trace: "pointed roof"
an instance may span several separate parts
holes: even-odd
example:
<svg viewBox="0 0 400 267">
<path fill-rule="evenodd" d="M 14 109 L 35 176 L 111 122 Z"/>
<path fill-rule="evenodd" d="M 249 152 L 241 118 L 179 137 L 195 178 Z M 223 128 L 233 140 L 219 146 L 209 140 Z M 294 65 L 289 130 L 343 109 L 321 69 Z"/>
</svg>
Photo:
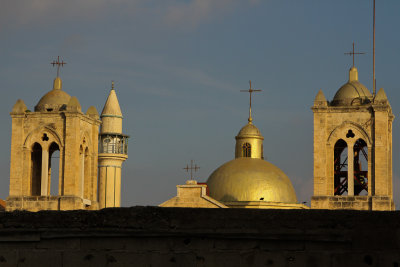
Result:
<svg viewBox="0 0 400 267">
<path fill-rule="evenodd" d="M 327 105 L 327 100 L 322 90 L 320 89 L 315 98 L 314 103 L 316 105 Z"/>
<path fill-rule="evenodd" d="M 22 99 L 18 99 L 14 106 L 13 105 L 12 113 L 19 114 L 23 114 L 27 109 L 27 108 L 23 100 Z"/>
<path fill-rule="evenodd" d="M 113 88 L 110 92 L 105 104 L 103 110 L 101 114 L 101 117 L 107 116 L 111 116 L 120 117 L 122 118 L 122 114 L 120 106 L 114 89 Z"/>
<path fill-rule="evenodd" d="M 387 96 L 383 88 L 380 88 L 380 89 L 376 95 L 375 98 L 376 101 L 387 101 Z"/>
<path fill-rule="evenodd" d="M 78 99 L 76 98 L 78 97 L 72 96 L 69 101 L 67 105 L 67 110 L 70 111 L 77 111 L 81 112 L 81 106 Z"/>
<path fill-rule="evenodd" d="M 380 88 L 376 95 L 374 99 L 374 103 L 377 104 L 389 105 L 390 106 L 387 96 L 383 88 Z"/>
<path fill-rule="evenodd" d="M 94 106 L 90 106 L 87 111 L 86 114 L 87 115 L 97 118 L 99 117 L 98 111 L 97 110 Z"/>
</svg>

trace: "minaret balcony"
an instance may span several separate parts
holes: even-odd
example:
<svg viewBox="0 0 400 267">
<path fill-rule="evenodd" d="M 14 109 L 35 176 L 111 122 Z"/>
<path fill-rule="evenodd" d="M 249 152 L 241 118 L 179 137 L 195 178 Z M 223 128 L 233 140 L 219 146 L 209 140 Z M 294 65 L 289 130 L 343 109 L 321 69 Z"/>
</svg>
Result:
<svg viewBox="0 0 400 267">
<path fill-rule="evenodd" d="M 99 153 L 116 154 L 122 154 L 127 155 L 128 153 L 128 140 L 129 136 L 127 135 L 122 134 L 118 133 L 101 133 L 99 136 Z"/>
</svg>

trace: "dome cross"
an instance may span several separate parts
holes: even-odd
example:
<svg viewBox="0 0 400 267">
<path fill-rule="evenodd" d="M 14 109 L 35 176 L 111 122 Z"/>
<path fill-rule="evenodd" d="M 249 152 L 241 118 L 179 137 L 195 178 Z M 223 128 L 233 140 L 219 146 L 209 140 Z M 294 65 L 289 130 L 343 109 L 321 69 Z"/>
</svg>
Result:
<svg viewBox="0 0 400 267">
<path fill-rule="evenodd" d="M 53 68 L 56 64 L 57 66 L 57 77 L 59 77 L 59 73 L 60 67 L 62 67 L 66 64 L 68 64 L 62 60 L 60 63 L 59 57 L 58 55 L 57 60 L 58 61 L 53 60 L 53 62 L 49 63 L 53 65 Z"/>
<path fill-rule="evenodd" d="M 353 59 L 353 68 L 355 65 L 355 55 L 358 55 L 367 54 L 363 52 L 355 52 L 355 45 L 353 41 L 352 45 L 353 49 L 352 48 L 352 52 L 343 53 L 346 55 L 352 55 Z"/>
<path fill-rule="evenodd" d="M 191 163 L 190 168 L 188 164 L 187 165 L 185 168 L 182 168 L 187 171 L 185 172 L 189 172 L 190 169 L 190 180 L 193 180 L 193 171 L 196 172 L 201 168 L 196 165 L 196 163 L 193 167 L 193 162 L 195 161 L 191 160 Z"/>
<path fill-rule="evenodd" d="M 251 109 L 252 103 L 252 93 L 255 92 L 261 92 L 262 90 L 253 89 L 251 86 L 251 80 L 249 80 L 249 82 L 250 88 L 247 90 L 239 90 L 242 92 L 248 92 L 249 94 L 249 115 L 248 122 L 251 123 L 252 123 Z"/>
</svg>

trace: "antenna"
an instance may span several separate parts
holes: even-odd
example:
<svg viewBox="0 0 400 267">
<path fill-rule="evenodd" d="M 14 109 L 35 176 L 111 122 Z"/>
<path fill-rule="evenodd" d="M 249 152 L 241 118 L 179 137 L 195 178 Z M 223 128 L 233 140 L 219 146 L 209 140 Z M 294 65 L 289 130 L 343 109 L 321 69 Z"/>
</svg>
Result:
<svg viewBox="0 0 400 267">
<path fill-rule="evenodd" d="M 193 171 L 196 172 L 201 168 L 197 166 L 197 165 L 196 163 L 193 167 L 193 162 L 195 161 L 191 160 L 191 163 L 190 168 L 188 164 L 187 165 L 185 168 L 182 168 L 187 171 L 185 172 L 189 172 L 190 169 L 190 180 L 193 180 Z"/>
<path fill-rule="evenodd" d="M 375 69 L 375 0 L 373 0 L 373 97 L 375 97 L 376 93 L 376 86 Z"/>
<path fill-rule="evenodd" d="M 66 64 L 67 64 L 66 62 L 62 61 L 60 63 L 59 59 L 59 55 L 57 58 L 57 61 L 53 60 L 53 62 L 49 63 L 53 65 L 53 68 L 56 64 L 57 66 L 57 77 L 59 77 L 59 73 L 60 67 L 62 67 Z"/>
</svg>

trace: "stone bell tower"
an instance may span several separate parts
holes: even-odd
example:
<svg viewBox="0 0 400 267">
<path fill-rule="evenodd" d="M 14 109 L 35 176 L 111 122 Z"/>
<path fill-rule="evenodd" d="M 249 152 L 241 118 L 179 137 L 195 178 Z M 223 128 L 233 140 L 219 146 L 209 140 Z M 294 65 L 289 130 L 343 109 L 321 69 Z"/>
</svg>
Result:
<svg viewBox="0 0 400 267">
<path fill-rule="evenodd" d="M 11 111 L 12 123 L 10 175 L 10 189 L 6 207 L 7 211 L 18 210 L 27 210 L 31 211 L 48 210 L 98 209 L 97 196 L 97 162 L 98 130 L 100 123 L 98 112 L 94 106 L 90 107 L 86 113 L 82 113 L 80 104 L 77 98 L 69 96 L 62 88 L 62 82 L 57 72 L 57 76 L 54 81 L 53 89 L 43 96 L 35 107 L 33 112 L 28 109 L 22 100 L 18 100 Z M 59 186 L 51 193 L 51 184 Z M 57 61 L 52 63 L 61 66 L 66 63 Z M 58 166 L 58 173 L 56 170 L 52 163 Z M 59 157 L 54 156 L 59 153 Z"/>
<path fill-rule="evenodd" d="M 121 176 L 122 164 L 128 157 L 128 140 L 129 136 L 122 134 L 122 120 L 123 118 L 119 103 L 114 88 L 114 83 L 112 83 L 112 87 L 101 114 L 102 123 L 100 132 L 98 165 L 99 169 L 99 208 L 114 207 L 120 207 L 121 193 Z"/>
<path fill-rule="evenodd" d="M 314 194 L 311 200 L 311 208 L 318 209 L 343 209 L 366 210 L 394 210 L 392 182 L 392 124 L 394 117 L 392 110 L 386 95 L 382 87 L 374 97 L 365 86 L 359 82 L 357 69 L 353 66 L 349 72 L 349 81 L 338 90 L 332 101 L 327 101 L 322 91 L 318 92 L 312 108 L 314 115 Z"/>
</svg>

